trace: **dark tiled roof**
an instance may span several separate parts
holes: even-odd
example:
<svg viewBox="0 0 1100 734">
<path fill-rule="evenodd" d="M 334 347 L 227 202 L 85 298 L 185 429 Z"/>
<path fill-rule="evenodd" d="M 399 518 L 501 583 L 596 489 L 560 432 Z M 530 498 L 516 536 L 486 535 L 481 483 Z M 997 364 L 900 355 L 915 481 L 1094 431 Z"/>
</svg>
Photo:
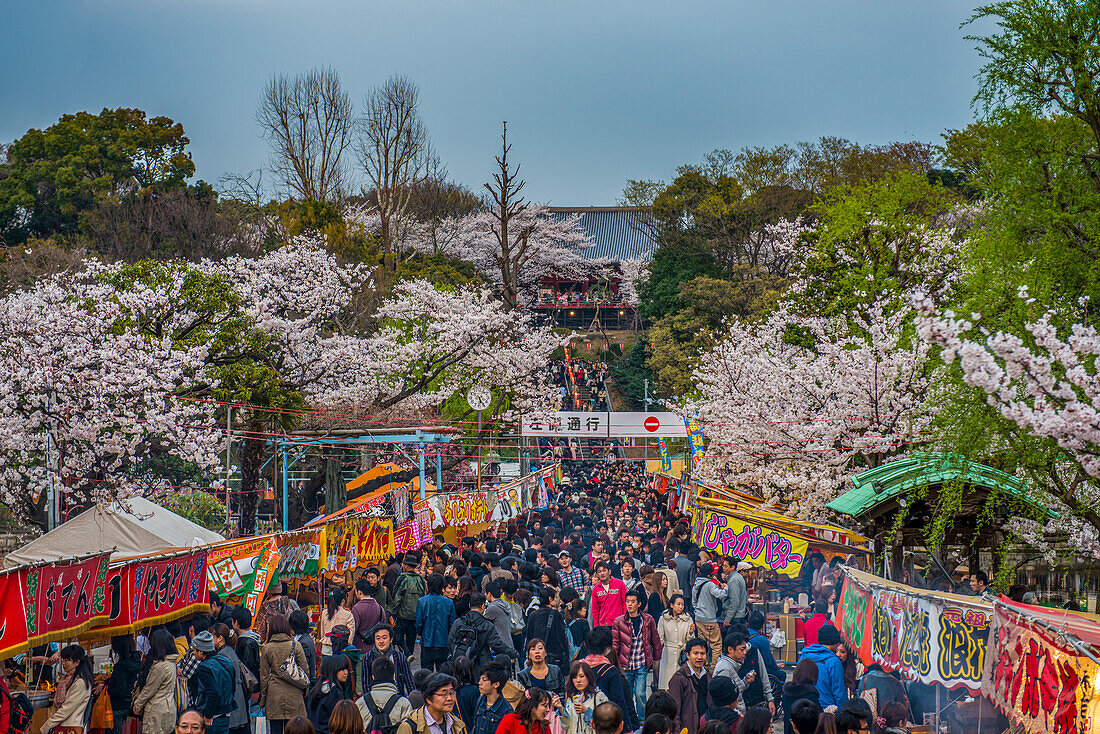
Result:
<svg viewBox="0 0 1100 734">
<path fill-rule="evenodd" d="M 657 245 L 641 225 L 640 210 L 632 207 L 549 207 L 551 214 L 563 218 L 580 213 L 580 224 L 595 245 L 584 252 L 585 259 L 596 260 L 603 258 L 618 262 L 635 259 L 650 260 Z"/>
</svg>

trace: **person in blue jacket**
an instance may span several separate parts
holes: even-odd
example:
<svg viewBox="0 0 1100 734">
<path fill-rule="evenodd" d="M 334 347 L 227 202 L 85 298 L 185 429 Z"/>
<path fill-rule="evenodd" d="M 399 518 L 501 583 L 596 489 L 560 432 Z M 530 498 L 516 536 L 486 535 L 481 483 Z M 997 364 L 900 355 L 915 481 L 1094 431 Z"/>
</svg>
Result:
<svg viewBox="0 0 1100 734">
<path fill-rule="evenodd" d="M 843 665 L 835 653 L 841 642 L 840 634 L 833 624 L 827 623 L 820 628 L 817 644 L 805 647 L 799 658 L 813 660 L 818 666 L 818 680 L 816 686 L 819 693 L 819 703 L 824 710 L 833 705 L 838 708 L 848 700 L 848 692 L 845 682 Z"/>
<path fill-rule="evenodd" d="M 452 600 L 442 595 L 445 580 L 441 574 L 431 574 L 427 580 L 427 595 L 421 597 L 417 602 L 415 621 L 416 631 L 421 641 L 421 664 L 424 669 L 437 671 L 448 658 L 448 636 L 450 628 L 456 618 L 456 610 Z"/>
<path fill-rule="evenodd" d="M 761 612 L 753 611 L 748 615 L 747 622 L 750 645 L 758 650 L 766 669 L 770 675 L 778 680 L 778 686 L 773 683 L 772 689 L 777 707 L 782 707 L 782 688 L 787 676 L 785 671 L 780 668 L 776 662 L 768 639 L 763 633 L 765 618 Z"/>
</svg>

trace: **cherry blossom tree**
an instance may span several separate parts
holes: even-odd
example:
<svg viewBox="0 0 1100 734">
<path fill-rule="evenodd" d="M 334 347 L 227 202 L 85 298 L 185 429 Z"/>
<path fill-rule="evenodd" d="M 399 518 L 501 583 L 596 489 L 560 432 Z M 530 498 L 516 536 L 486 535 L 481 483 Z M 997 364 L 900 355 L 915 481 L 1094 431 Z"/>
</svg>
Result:
<svg viewBox="0 0 1100 734">
<path fill-rule="evenodd" d="M 938 312 L 930 302 L 921 303 L 922 316 L 917 320 L 919 334 L 927 343 L 941 347 L 940 355 L 946 364 L 958 363 L 963 381 L 983 392 L 987 403 L 1010 425 L 1027 437 L 1033 437 L 1049 448 L 1040 466 L 1023 467 L 1032 480 L 1029 487 L 1038 504 L 1059 514 L 1042 522 L 1018 517 L 1013 526 L 1024 540 L 1047 548 L 1050 536 L 1066 536 L 1066 546 L 1085 556 L 1100 558 L 1100 377 L 1096 358 L 1100 355 L 1100 332 L 1083 321 L 1059 330 L 1056 324 L 1068 314 L 1049 311 L 1027 325 L 1025 337 L 1001 331 L 993 334 L 980 326 L 980 314 L 963 317 L 949 310 Z M 1027 300 L 1026 286 L 1019 293 Z"/>
<path fill-rule="evenodd" d="M 929 422 L 924 400 L 929 385 L 923 368 L 930 348 L 921 341 L 904 337 L 911 312 L 886 313 L 880 305 L 846 319 L 799 316 L 786 309 L 777 310 L 761 323 L 732 322 L 727 335 L 704 358 L 696 373 L 699 395 L 681 407 L 684 414 L 704 421 L 708 445 L 702 470 L 705 477 L 757 494 L 769 501 L 787 503 L 789 511 L 803 518 L 820 519 L 825 504 L 838 496 L 848 476 L 907 452 L 912 442 L 920 440 Z"/>
<path fill-rule="evenodd" d="M 147 487 L 140 469 L 146 461 L 168 452 L 203 469 L 216 466 L 221 435 L 206 428 L 214 416 L 211 407 L 175 399 L 189 388 L 196 374 L 202 374 L 209 349 L 201 344 L 180 346 L 167 333 L 156 339 L 139 326 L 161 320 L 168 290 L 148 288 L 120 291 L 92 271 L 49 278 L 26 290 L 16 292 L 0 300 L 0 457 L 0 496 L 19 522 L 45 527 L 47 489 L 52 486 L 64 496 L 67 507 L 137 494 Z"/>
</svg>

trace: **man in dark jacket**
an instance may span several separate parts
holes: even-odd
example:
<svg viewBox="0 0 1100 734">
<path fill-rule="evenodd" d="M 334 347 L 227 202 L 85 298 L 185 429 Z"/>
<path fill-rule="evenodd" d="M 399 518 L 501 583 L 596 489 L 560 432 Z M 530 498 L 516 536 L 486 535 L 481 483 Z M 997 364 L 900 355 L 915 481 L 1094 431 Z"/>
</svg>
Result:
<svg viewBox="0 0 1100 734">
<path fill-rule="evenodd" d="M 258 681 L 260 680 L 260 647 L 259 636 L 251 629 L 252 615 L 248 608 L 242 605 L 233 609 L 231 616 L 233 621 L 232 627 L 236 633 L 238 640 L 235 646 L 235 651 L 242 664 L 244 664 Z"/>
<path fill-rule="evenodd" d="M 479 670 L 496 654 L 508 653 L 513 648 L 502 639 L 491 621 L 484 616 L 486 601 L 484 594 L 474 593 L 469 596 L 469 611 L 452 623 L 448 637 L 448 645 L 451 661 L 460 656 L 469 658 L 475 670 Z"/>
<path fill-rule="evenodd" d="M 403 650 L 394 645 L 394 630 L 389 624 L 384 622 L 378 624 L 370 634 L 374 644 L 362 662 L 364 680 L 364 690 L 369 690 L 375 683 L 372 672 L 373 662 L 380 658 L 388 658 L 394 665 L 394 678 L 393 682 L 401 695 L 407 696 L 415 689 L 409 664 L 408 659 Z"/>
<path fill-rule="evenodd" d="M 569 670 L 565 664 L 569 656 L 569 642 L 566 624 L 563 614 L 553 606 L 558 596 L 554 589 L 544 586 L 539 594 L 540 607 L 529 614 L 526 626 L 526 637 L 528 641 L 535 638 L 541 639 L 547 649 L 547 662 Z"/>
<path fill-rule="evenodd" d="M 195 694 L 192 704 L 204 717 L 208 734 L 225 734 L 229 728 L 229 714 L 237 708 L 234 698 L 235 682 L 235 672 L 229 659 L 215 653 L 215 644 L 213 635 L 207 630 L 195 636 L 191 644 L 195 656 L 200 662 L 194 674 Z"/>
<path fill-rule="evenodd" d="M 432 574 L 427 580 L 428 594 L 418 601 L 416 613 L 416 629 L 421 641 L 421 666 L 426 669 L 436 671 L 447 658 L 448 633 L 456 618 L 455 606 L 452 600 L 442 595 L 444 580 L 442 574 Z"/>
<path fill-rule="evenodd" d="M 700 722 L 700 716 L 709 709 L 713 703 L 709 690 L 710 677 L 706 665 L 708 651 L 706 642 L 700 638 L 693 638 L 685 643 L 685 652 L 687 656 L 687 663 L 677 670 L 670 679 L 667 690 L 678 706 L 678 729 L 687 730 L 687 734 L 697 734 Z"/>
<path fill-rule="evenodd" d="M 426 591 L 424 579 L 415 569 L 419 564 L 419 556 L 410 551 L 403 558 L 403 570 L 395 582 L 391 603 L 388 609 L 389 614 L 395 619 L 397 631 L 397 642 L 405 651 L 407 655 L 413 654 L 416 638 L 416 614 L 417 604 Z"/>
</svg>

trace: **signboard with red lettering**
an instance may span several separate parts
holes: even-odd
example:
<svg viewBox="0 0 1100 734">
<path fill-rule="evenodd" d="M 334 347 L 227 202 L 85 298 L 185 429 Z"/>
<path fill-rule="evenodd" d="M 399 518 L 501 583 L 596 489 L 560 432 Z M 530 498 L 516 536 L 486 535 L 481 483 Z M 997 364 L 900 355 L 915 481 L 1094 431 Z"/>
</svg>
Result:
<svg viewBox="0 0 1100 734">
<path fill-rule="evenodd" d="M 207 604 L 207 573 L 205 548 L 151 561 L 133 560 L 108 570 L 106 589 L 108 613 L 107 627 L 95 629 L 96 636 L 103 634 L 117 635 L 160 624 L 208 609 Z"/>
<path fill-rule="evenodd" d="M 702 548 L 722 556 L 731 556 L 738 560 L 794 578 L 798 577 L 808 551 L 807 541 L 787 532 L 762 525 L 754 521 L 699 506 L 695 509 L 692 540 Z"/>
<path fill-rule="evenodd" d="M 0 574 L 0 659 L 5 659 L 26 650 L 27 645 L 27 608 L 24 602 L 23 586 L 27 569 L 16 569 Z"/>
<path fill-rule="evenodd" d="M 966 688 L 976 696 L 981 688 L 992 607 L 981 599 L 940 592 L 933 597 L 927 592 L 846 568 L 846 577 L 840 600 L 840 631 L 866 665 L 878 662 L 887 670 L 898 670 L 905 676 L 927 684 L 936 683 L 951 689 Z"/>
<path fill-rule="evenodd" d="M 1043 627 L 1030 623 L 1027 618 L 998 605 L 993 615 L 981 692 L 1008 716 L 1013 722 L 1032 734 L 1089 734 L 1100 729 L 1100 666 L 1079 652 L 1064 639 L 1059 640 Z M 1066 612 L 1067 619 L 1077 616 Z"/>
<path fill-rule="evenodd" d="M 498 492 L 494 490 L 479 492 L 475 491 L 458 493 L 438 494 L 431 498 L 434 526 L 455 527 L 468 527 L 473 525 L 488 524 L 492 521 L 492 515 L 498 504 Z"/>
<path fill-rule="evenodd" d="M 325 553 L 326 573 L 339 574 L 372 564 L 396 555 L 394 539 L 394 528 L 392 520 L 373 518 L 353 518 L 329 523 L 325 529 Z"/>
<path fill-rule="evenodd" d="M 103 553 L 81 561 L 59 561 L 46 565 L 28 568 L 26 572 L 23 598 L 26 604 L 27 642 L 33 646 L 60 639 L 75 637 L 106 618 L 108 614 L 105 595 L 109 553 Z"/>
</svg>

